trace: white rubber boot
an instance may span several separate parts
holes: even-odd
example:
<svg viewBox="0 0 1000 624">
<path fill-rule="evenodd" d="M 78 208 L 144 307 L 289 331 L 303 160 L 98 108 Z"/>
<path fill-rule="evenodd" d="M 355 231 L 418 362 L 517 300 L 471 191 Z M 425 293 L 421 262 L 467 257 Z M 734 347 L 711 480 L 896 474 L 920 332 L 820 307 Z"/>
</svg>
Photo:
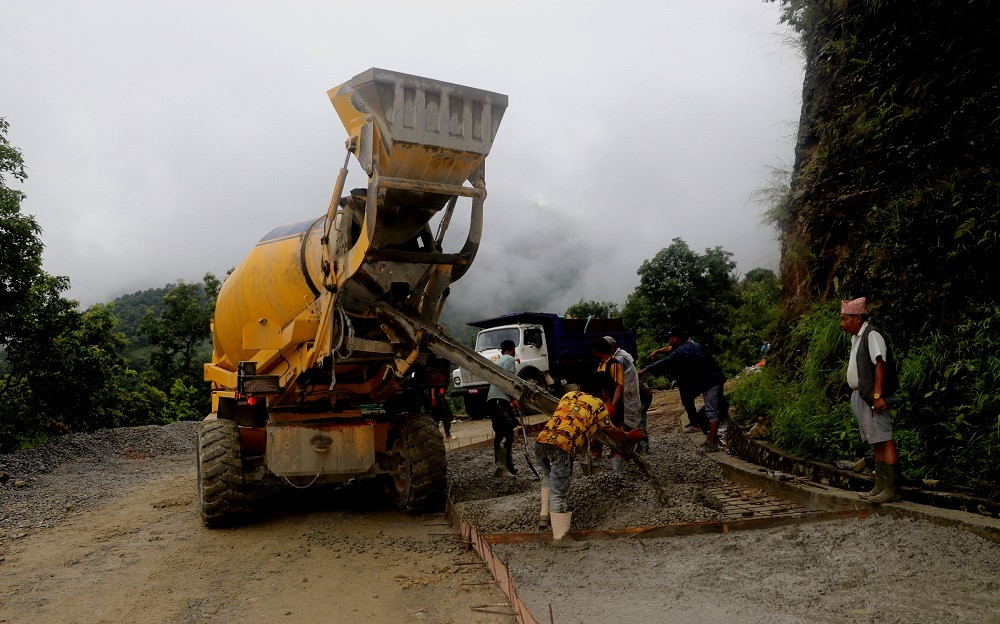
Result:
<svg viewBox="0 0 1000 624">
<path fill-rule="evenodd" d="M 538 529 L 541 531 L 545 531 L 551 529 L 550 512 L 550 495 L 551 491 L 550 487 L 541 487 L 541 508 L 539 516 Z"/>
<path fill-rule="evenodd" d="M 553 511 L 550 515 L 551 519 L 553 538 L 552 544 L 554 547 L 574 549 L 578 550 L 588 548 L 589 544 L 585 542 L 580 542 L 573 539 L 568 534 L 570 528 L 572 513 L 568 512 L 558 513 Z"/>
</svg>

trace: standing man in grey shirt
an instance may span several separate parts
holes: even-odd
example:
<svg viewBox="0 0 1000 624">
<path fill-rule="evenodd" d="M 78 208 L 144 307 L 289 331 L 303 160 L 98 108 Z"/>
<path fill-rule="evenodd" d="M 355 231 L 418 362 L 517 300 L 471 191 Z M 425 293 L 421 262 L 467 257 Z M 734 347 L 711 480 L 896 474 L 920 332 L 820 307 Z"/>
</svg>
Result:
<svg viewBox="0 0 1000 624">
<path fill-rule="evenodd" d="M 512 449 L 515 428 L 518 423 L 511 402 L 511 397 L 496 386 L 491 384 L 487 395 L 486 410 L 491 419 L 494 433 L 495 471 L 493 476 L 515 476 L 517 472 L 513 464 Z M 515 350 L 516 346 L 512 340 L 503 340 L 500 346 L 501 356 L 495 364 L 512 373 L 516 372 Z"/>
<path fill-rule="evenodd" d="M 847 370 L 847 383 L 852 388 L 851 401 L 852 410 L 857 418 L 862 439 L 873 446 L 876 464 L 875 473 L 876 483 L 874 489 L 860 496 L 876 503 L 890 502 L 900 499 L 897 489 L 901 476 L 897 450 L 894 440 L 886 399 L 899 388 L 883 334 L 866 320 L 866 298 L 862 297 L 851 301 L 843 301 L 841 308 L 841 328 L 851 336 L 852 347 Z"/>
</svg>

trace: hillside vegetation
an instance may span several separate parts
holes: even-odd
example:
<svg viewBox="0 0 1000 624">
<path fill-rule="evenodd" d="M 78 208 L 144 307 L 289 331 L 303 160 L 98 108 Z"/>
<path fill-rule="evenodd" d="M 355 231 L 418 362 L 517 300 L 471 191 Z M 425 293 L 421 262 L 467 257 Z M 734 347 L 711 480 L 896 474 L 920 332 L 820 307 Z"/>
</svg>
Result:
<svg viewBox="0 0 1000 624">
<path fill-rule="evenodd" d="M 838 326 L 839 300 L 867 296 L 872 320 L 887 332 L 900 367 L 902 387 L 893 417 L 904 470 L 914 476 L 949 478 L 961 483 L 1000 482 L 1000 292 L 994 276 L 1000 233 L 1000 59 L 995 51 L 1000 22 L 995 3 L 971 1 L 783 0 L 786 18 L 801 30 L 806 52 L 806 75 L 791 194 L 774 216 L 782 232 L 781 317 L 775 342 L 781 366 L 736 391 L 748 420 L 760 415 L 773 419 L 775 442 L 804 455 L 833 459 L 863 452 L 847 402 L 844 370 L 849 341 Z"/>
</svg>

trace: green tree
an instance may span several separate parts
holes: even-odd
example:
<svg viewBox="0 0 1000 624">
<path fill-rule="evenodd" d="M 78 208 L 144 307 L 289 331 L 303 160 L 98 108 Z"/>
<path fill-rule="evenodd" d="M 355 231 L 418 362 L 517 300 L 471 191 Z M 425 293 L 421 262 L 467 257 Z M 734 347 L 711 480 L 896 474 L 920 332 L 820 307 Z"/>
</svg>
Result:
<svg viewBox="0 0 1000 624">
<path fill-rule="evenodd" d="M 158 376 L 170 380 L 166 387 L 171 387 L 173 378 L 183 374 L 191 369 L 199 346 L 203 345 L 210 336 L 210 323 L 214 309 L 214 302 L 218 292 L 219 282 L 212 273 L 205 273 L 204 284 L 179 282 L 169 288 L 163 296 L 163 306 L 159 314 L 148 309 L 138 328 L 138 334 L 145 337 L 154 348 L 150 361 Z"/>
<path fill-rule="evenodd" d="M 719 358 L 720 364 L 730 373 L 737 372 L 747 366 L 760 360 L 760 348 L 762 343 L 770 341 L 776 330 L 781 289 L 780 280 L 773 270 L 761 268 L 755 268 L 748 272 L 735 288 L 738 303 L 732 310 L 728 326 L 728 331 L 723 340 L 724 348 Z"/>
<path fill-rule="evenodd" d="M 732 254 L 721 247 L 706 249 L 704 254 L 695 253 L 681 238 L 675 238 L 670 245 L 659 252 L 650 260 L 644 261 L 637 272 L 640 277 L 639 285 L 629 296 L 621 313 L 626 325 L 639 331 L 641 354 L 649 346 L 667 341 L 670 326 L 684 326 L 689 333 L 711 351 L 718 352 L 722 342 L 721 337 L 728 333 L 727 323 L 738 300 L 734 289 L 736 282 Z"/>
<path fill-rule="evenodd" d="M 0 346 L 6 345 L 13 336 L 15 326 L 31 295 L 32 286 L 42 273 L 41 267 L 43 246 L 40 238 L 41 230 L 34 216 L 21 214 L 21 203 L 25 198 L 25 194 L 19 190 L 8 187 L 8 175 L 18 182 L 23 182 L 27 177 L 21 152 L 10 144 L 7 135 L 9 125 L 5 118 L 0 117 Z"/>
<path fill-rule="evenodd" d="M 617 304 L 609 301 L 598 301 L 588 300 L 586 301 L 581 298 L 579 302 L 568 307 L 564 315 L 573 318 L 600 318 L 604 319 L 613 318 L 618 318 L 622 315 L 618 308 Z"/>
<path fill-rule="evenodd" d="M 157 315 L 163 310 L 163 297 L 170 288 L 165 286 L 119 296 L 108 304 L 118 321 L 116 328 L 125 335 L 128 343 L 124 352 L 129 367 L 141 373 L 147 370 L 153 348 L 149 345 L 147 337 L 138 333 L 138 328 L 147 311 L 151 310 Z"/>
<path fill-rule="evenodd" d="M 23 157 L 6 139 L 7 121 L 0 118 L 0 295 L 0 345 L 2 352 L 0 363 L 0 452 L 41 441 L 53 434 L 117 426 L 130 403 L 148 403 L 141 385 L 130 383 L 135 373 L 128 370 L 121 352 L 126 340 L 115 329 L 116 319 L 105 306 L 96 306 L 81 314 L 77 302 L 62 296 L 69 286 L 69 278 L 49 275 L 41 269 L 42 242 L 38 225 L 34 218 L 21 213 L 21 203 L 26 197 L 24 193 L 8 187 L 6 173 L 21 183 L 26 179 Z M 163 418 L 159 413 L 147 413 L 146 418 Z"/>
<path fill-rule="evenodd" d="M 159 313 L 148 310 L 138 328 L 138 333 L 146 338 L 152 347 L 147 381 L 173 398 L 181 398 L 185 405 L 190 402 L 188 388 L 204 388 L 202 365 L 210 355 L 210 324 L 221 282 L 211 273 L 205 273 L 202 283 L 186 283 L 181 281 L 170 287 L 163 297 L 163 307 Z M 207 411 L 207 405 L 199 405 L 197 409 L 187 407 L 179 408 L 183 414 Z M 200 394 L 208 398 L 207 390 Z"/>
</svg>

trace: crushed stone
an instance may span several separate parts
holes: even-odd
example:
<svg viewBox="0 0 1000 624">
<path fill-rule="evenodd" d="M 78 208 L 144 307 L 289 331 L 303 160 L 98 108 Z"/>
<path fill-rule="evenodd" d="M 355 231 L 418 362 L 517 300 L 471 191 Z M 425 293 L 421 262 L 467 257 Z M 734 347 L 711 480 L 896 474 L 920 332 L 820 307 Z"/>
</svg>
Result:
<svg viewBox="0 0 1000 624">
<path fill-rule="evenodd" d="M 657 502 L 655 490 L 646 477 L 634 463 L 626 461 L 621 475 L 614 475 L 607 455 L 599 461 L 597 469 L 588 475 L 583 469 L 584 455 L 577 455 L 570 490 L 570 507 L 573 512 L 573 527 L 577 530 L 607 530 L 719 519 L 718 502 L 703 487 L 724 482 L 721 470 L 687 435 L 673 433 L 651 433 L 649 452 L 644 456 L 665 489 L 669 502 L 663 508 Z M 536 530 L 540 501 L 540 484 L 531 472 L 521 446 L 515 445 L 514 454 L 518 477 L 494 477 L 493 449 L 489 448 L 453 452 L 449 456 L 449 484 L 452 500 L 462 515 L 486 532 L 528 532 Z M 529 450 L 534 463 L 533 444 L 529 438 Z"/>
<path fill-rule="evenodd" d="M 0 470 L 11 477 L 0 484 L 0 540 L 24 535 L 25 530 L 51 527 L 101 502 L 153 477 L 192 467 L 196 448 L 198 421 L 179 421 L 166 425 L 104 429 L 89 433 L 74 433 L 61 436 L 33 448 L 0 455 Z"/>
</svg>

